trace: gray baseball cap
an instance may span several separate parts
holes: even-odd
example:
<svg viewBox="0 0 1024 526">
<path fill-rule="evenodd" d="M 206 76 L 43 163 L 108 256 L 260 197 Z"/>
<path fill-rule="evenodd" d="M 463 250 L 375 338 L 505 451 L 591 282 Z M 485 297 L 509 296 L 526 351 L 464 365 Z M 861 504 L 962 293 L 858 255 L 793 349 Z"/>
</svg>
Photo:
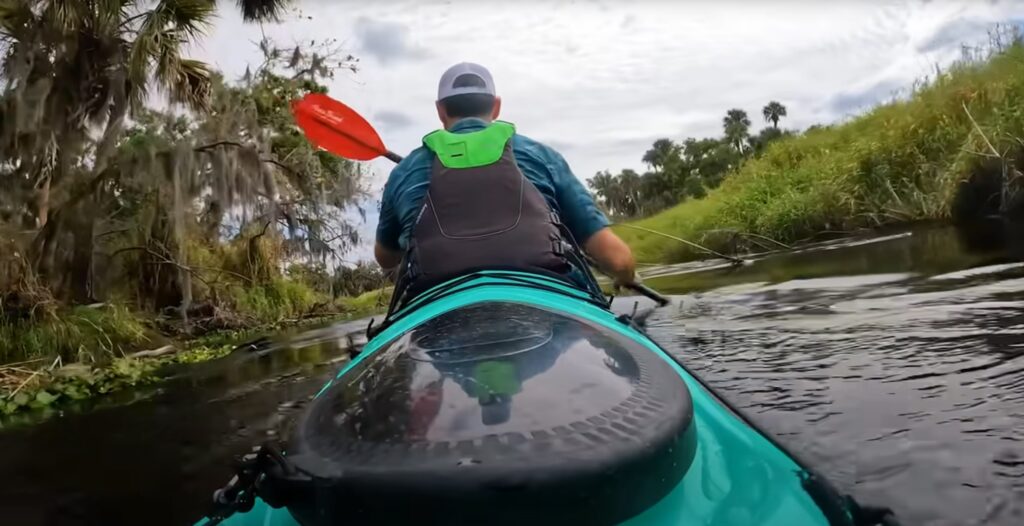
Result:
<svg viewBox="0 0 1024 526">
<path fill-rule="evenodd" d="M 493 78 L 488 70 L 479 64 L 465 62 L 454 65 L 444 72 L 439 83 L 437 101 L 457 95 L 468 94 L 481 94 L 496 95 Z M 456 81 L 460 80 L 459 84 L 463 84 L 460 79 L 466 75 L 476 77 L 483 82 L 481 86 L 479 82 L 470 83 L 475 85 L 461 85 L 456 88 Z"/>
</svg>

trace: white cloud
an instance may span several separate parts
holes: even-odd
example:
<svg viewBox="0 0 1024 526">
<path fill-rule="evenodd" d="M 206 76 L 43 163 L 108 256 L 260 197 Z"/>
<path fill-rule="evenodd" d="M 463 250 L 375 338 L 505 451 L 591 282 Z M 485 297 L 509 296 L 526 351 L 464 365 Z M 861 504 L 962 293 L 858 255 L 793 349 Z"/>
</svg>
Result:
<svg viewBox="0 0 1024 526">
<path fill-rule="evenodd" d="M 383 110 L 373 114 L 373 121 L 377 127 L 383 130 L 403 128 L 413 124 L 414 120 L 405 114 L 397 111 Z"/>
<path fill-rule="evenodd" d="M 429 57 L 428 51 L 409 42 L 408 36 L 409 30 L 405 24 L 381 20 L 376 20 L 362 15 L 355 20 L 354 33 L 358 40 L 357 50 L 375 58 L 381 63 L 385 65 L 408 60 L 419 60 Z"/>
<path fill-rule="evenodd" d="M 503 100 L 504 118 L 516 123 L 521 133 L 558 145 L 578 176 L 589 177 L 601 169 L 641 168 L 640 155 L 655 138 L 718 135 L 722 115 L 732 107 L 744 108 L 757 123 L 761 107 L 771 99 L 784 103 L 790 112 L 784 126 L 795 128 L 834 121 L 857 109 L 888 99 L 897 90 L 957 58 L 961 42 L 981 41 L 992 23 L 1024 19 L 1024 3 L 960 1 L 809 2 L 796 0 L 771 2 L 558 2 L 388 1 L 384 2 L 307 0 L 300 5 L 311 18 L 265 27 L 266 34 L 286 44 L 310 38 L 338 38 L 363 58 L 361 72 L 336 78 L 330 94 L 376 120 L 388 146 L 403 155 L 418 145 L 421 137 L 438 125 L 433 105 L 438 75 L 452 63 L 476 61 L 490 67 Z M 233 12 L 227 12 L 198 54 L 231 73 L 241 74 L 247 61 L 255 61 L 260 28 L 242 25 Z M 375 161 L 378 189 L 391 165 Z"/>
</svg>

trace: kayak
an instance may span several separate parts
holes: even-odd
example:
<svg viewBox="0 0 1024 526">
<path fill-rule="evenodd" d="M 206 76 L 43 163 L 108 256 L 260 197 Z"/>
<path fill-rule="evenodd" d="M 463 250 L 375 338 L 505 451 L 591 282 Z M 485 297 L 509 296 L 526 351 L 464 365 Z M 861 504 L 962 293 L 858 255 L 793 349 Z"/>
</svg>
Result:
<svg viewBox="0 0 1024 526">
<path fill-rule="evenodd" d="M 606 299 L 553 277 L 517 271 L 484 271 L 457 278 L 424 292 L 388 315 L 385 327 L 319 391 L 295 426 L 288 446 L 255 480 L 247 503 L 230 516 L 206 524 L 279 526 L 353 524 L 600 524 L 633 526 L 706 525 L 831 525 L 896 524 L 889 514 L 857 505 L 771 439 L 644 333 L 633 316 L 613 314 Z"/>
</svg>

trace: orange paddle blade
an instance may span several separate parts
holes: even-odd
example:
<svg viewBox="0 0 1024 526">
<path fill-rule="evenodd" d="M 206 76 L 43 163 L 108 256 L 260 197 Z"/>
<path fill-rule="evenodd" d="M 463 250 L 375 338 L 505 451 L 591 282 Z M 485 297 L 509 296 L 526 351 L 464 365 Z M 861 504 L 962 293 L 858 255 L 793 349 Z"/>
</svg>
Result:
<svg viewBox="0 0 1024 526">
<path fill-rule="evenodd" d="M 323 94 L 312 93 L 292 103 L 292 110 L 297 123 L 311 142 L 318 147 L 345 158 L 361 161 L 371 160 L 388 152 L 377 132 L 364 118 L 346 105 Z"/>
</svg>

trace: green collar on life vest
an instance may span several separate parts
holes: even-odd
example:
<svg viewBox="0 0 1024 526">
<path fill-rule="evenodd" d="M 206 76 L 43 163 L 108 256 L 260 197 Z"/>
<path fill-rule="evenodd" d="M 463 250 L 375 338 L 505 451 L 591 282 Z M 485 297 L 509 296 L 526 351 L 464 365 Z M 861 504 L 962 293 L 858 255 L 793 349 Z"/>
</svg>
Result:
<svg viewBox="0 0 1024 526">
<path fill-rule="evenodd" d="M 520 391 L 521 385 L 517 368 L 512 362 L 492 360 L 481 362 L 473 367 L 473 380 L 468 390 L 470 395 L 479 399 L 487 399 L 494 395 L 514 395 Z"/>
<path fill-rule="evenodd" d="M 481 130 L 465 133 L 454 133 L 443 129 L 432 132 L 423 138 L 424 145 L 436 154 L 443 165 L 448 168 L 471 168 L 489 165 L 498 161 L 501 157 L 508 140 L 515 134 L 515 126 L 509 122 L 501 121 L 494 121 L 485 128 Z"/>
</svg>

